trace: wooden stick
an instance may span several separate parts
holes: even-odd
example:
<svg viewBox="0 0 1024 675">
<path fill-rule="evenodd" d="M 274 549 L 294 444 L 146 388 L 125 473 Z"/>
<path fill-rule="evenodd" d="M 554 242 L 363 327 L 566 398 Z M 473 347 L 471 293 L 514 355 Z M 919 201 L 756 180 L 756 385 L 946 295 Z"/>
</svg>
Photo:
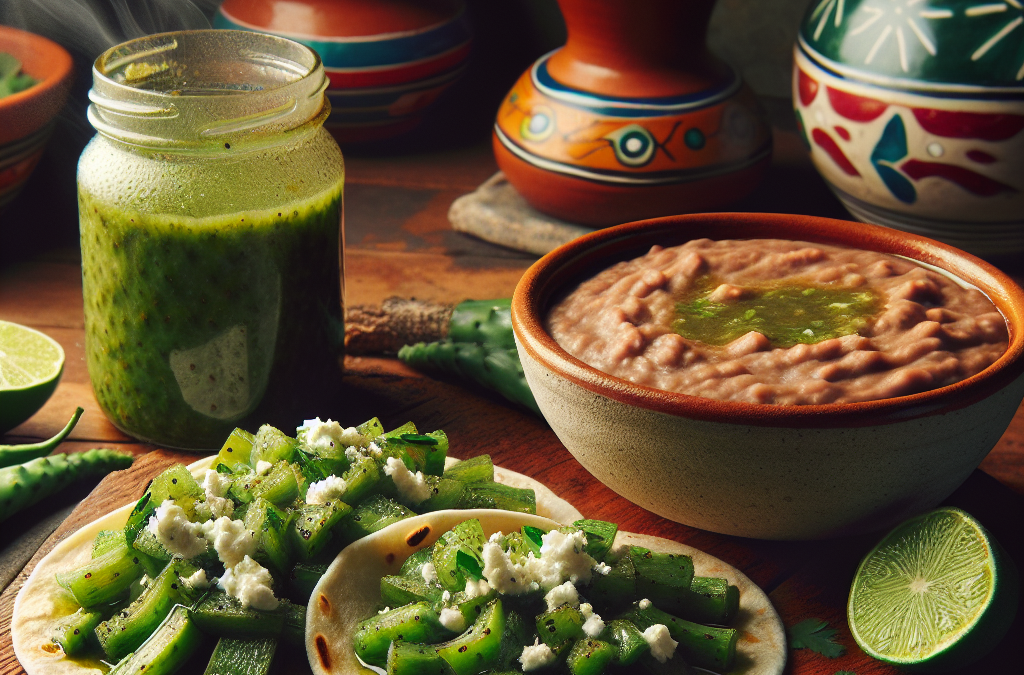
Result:
<svg viewBox="0 0 1024 675">
<path fill-rule="evenodd" d="M 438 304 L 411 298 L 389 297 L 380 306 L 368 305 L 358 305 L 347 308 L 345 334 L 346 353 L 351 355 L 394 354 L 404 345 L 441 340 L 448 335 L 449 323 L 454 308 L 453 304 Z"/>
</svg>

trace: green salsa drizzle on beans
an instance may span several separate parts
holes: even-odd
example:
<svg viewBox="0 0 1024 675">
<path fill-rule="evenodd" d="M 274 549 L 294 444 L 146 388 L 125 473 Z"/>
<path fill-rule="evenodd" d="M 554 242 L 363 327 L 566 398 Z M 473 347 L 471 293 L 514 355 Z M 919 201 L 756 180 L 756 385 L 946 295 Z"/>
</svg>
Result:
<svg viewBox="0 0 1024 675">
<path fill-rule="evenodd" d="M 774 347 L 787 348 L 801 343 L 814 344 L 829 339 L 857 333 L 869 328 L 882 305 L 879 297 L 870 289 L 814 286 L 743 287 L 736 298 L 725 301 L 713 298 L 719 285 L 707 277 L 695 284 L 694 290 L 676 305 L 677 318 L 672 322 L 672 329 L 683 337 L 717 346 L 724 345 L 752 331 L 763 334 Z"/>
</svg>

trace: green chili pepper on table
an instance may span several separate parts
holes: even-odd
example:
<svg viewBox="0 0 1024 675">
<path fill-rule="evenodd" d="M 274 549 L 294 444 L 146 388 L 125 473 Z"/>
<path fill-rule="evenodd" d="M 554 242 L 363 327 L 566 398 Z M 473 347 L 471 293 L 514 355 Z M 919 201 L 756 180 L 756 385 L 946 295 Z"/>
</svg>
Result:
<svg viewBox="0 0 1024 675">
<path fill-rule="evenodd" d="M 112 471 L 126 468 L 132 464 L 133 457 L 129 454 L 107 449 L 94 449 L 81 453 L 61 454 L 37 458 L 22 464 L 0 468 L 0 523 L 20 510 L 33 505 L 63 490 L 76 481 L 81 479 L 101 477 Z"/>
<path fill-rule="evenodd" d="M 33 444 L 13 445 L 0 445 L 0 468 L 7 467 L 48 455 L 68 436 L 77 424 L 84 411 L 82 407 L 78 407 L 67 425 L 57 434 L 48 440 Z"/>
<path fill-rule="evenodd" d="M 510 314 L 511 299 L 466 301 L 453 308 L 447 339 L 404 346 L 398 352 L 399 359 L 416 369 L 458 375 L 496 391 L 509 400 L 540 414 L 539 409 L 526 381 L 513 338 Z"/>
</svg>

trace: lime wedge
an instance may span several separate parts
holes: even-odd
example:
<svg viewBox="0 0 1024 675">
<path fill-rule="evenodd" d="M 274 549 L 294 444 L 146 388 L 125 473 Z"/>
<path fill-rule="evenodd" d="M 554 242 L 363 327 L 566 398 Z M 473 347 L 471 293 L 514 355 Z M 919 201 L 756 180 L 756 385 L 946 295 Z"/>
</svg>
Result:
<svg viewBox="0 0 1024 675">
<path fill-rule="evenodd" d="M 10 322 L 0 321 L 0 434 L 10 430 L 33 415 L 51 396 L 60 378 L 64 362 L 64 352 L 60 345 L 50 337 L 36 330 Z"/>
<path fill-rule="evenodd" d="M 997 644 L 1013 622 L 1019 591 L 1019 582 L 1015 567 L 999 545 L 972 516 L 957 508 L 944 507 L 908 520 L 892 530 L 864 559 L 856 572 L 848 603 L 848 619 L 853 637 L 863 650 L 874 658 L 922 672 L 940 672 L 962 667 L 982 657 Z"/>
</svg>

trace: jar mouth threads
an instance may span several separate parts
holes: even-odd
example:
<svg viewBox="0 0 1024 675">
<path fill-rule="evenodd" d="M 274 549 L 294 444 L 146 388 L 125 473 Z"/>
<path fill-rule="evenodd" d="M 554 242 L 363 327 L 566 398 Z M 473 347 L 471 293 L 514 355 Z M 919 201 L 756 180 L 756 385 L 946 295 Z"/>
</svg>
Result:
<svg viewBox="0 0 1024 675">
<path fill-rule="evenodd" d="M 266 34 L 228 30 L 176 31 L 148 36 L 117 45 L 100 56 L 94 64 L 88 116 L 91 124 L 103 135 L 131 145 L 156 148 L 203 149 L 268 144 L 285 132 L 307 125 L 315 129 L 330 108 L 324 96 L 328 81 L 318 54 L 309 48 L 291 40 Z"/>
</svg>

